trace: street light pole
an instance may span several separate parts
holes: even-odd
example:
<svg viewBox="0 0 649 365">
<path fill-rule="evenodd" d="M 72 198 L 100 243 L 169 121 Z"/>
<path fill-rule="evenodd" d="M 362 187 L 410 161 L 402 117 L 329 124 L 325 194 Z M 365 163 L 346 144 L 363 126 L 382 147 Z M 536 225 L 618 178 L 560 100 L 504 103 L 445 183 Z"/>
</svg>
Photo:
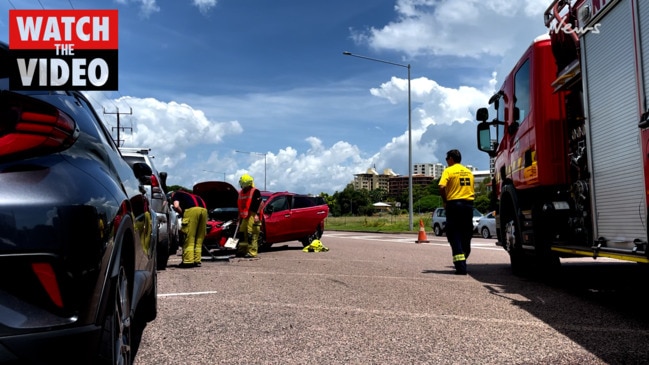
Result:
<svg viewBox="0 0 649 365">
<path fill-rule="evenodd" d="M 264 190 L 268 190 L 266 188 L 266 184 L 267 164 L 267 153 L 254 152 L 250 152 L 246 151 L 235 150 L 235 152 L 242 153 L 260 155 L 260 156 L 263 155 L 264 157 Z"/>
<path fill-rule="evenodd" d="M 413 231 L 413 192 L 412 169 L 412 131 L 411 100 L 411 64 L 402 64 L 383 60 L 359 55 L 344 51 L 343 55 L 350 56 L 397 66 L 407 68 L 408 74 L 408 184 L 409 206 L 409 230 Z"/>
</svg>

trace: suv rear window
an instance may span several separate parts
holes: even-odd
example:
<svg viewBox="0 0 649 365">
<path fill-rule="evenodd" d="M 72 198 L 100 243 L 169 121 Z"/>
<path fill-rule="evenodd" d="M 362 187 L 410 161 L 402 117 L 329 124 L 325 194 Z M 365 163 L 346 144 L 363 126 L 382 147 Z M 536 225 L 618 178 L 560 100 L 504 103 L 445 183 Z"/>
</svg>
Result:
<svg viewBox="0 0 649 365">
<path fill-rule="evenodd" d="M 142 163 L 146 163 L 144 157 L 132 156 L 123 156 L 124 160 L 126 160 L 128 164 L 132 166 L 136 163 L 140 162 Z"/>
<path fill-rule="evenodd" d="M 302 196 L 296 195 L 293 199 L 294 203 L 293 204 L 293 208 L 302 208 L 315 206 L 322 205 L 326 204 L 323 197 L 317 196 Z"/>
<path fill-rule="evenodd" d="M 314 202 L 312 198 L 311 197 L 303 196 L 294 196 L 294 199 L 293 208 L 302 208 L 314 206 Z"/>
</svg>

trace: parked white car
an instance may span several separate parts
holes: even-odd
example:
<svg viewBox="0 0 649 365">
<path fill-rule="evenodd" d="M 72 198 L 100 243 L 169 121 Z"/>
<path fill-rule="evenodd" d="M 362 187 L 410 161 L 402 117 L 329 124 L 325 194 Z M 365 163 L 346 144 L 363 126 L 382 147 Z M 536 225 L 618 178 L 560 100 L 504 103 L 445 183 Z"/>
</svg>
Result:
<svg viewBox="0 0 649 365">
<path fill-rule="evenodd" d="M 435 236 L 441 236 L 445 232 L 446 218 L 446 213 L 444 208 L 436 208 L 432 215 L 431 223 Z M 475 207 L 473 213 L 473 226 L 474 232 L 479 232 L 477 229 L 479 219 L 483 216 Z"/>
<path fill-rule="evenodd" d="M 492 236 L 496 234 L 496 227 L 495 212 L 490 212 L 483 216 L 478 220 L 477 229 L 478 233 L 485 239 L 491 238 Z"/>
</svg>

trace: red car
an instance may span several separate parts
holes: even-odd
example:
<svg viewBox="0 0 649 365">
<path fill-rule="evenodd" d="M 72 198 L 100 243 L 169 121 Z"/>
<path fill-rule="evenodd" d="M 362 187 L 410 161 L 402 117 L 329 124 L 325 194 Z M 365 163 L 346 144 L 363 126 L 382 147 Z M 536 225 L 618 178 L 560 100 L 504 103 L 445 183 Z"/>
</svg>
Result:
<svg viewBox="0 0 649 365">
<path fill-rule="evenodd" d="M 284 192 L 262 192 L 263 204 L 262 230 L 259 244 L 262 248 L 271 246 L 275 243 L 291 241 L 295 240 L 300 241 L 306 248 L 314 239 L 320 239 L 324 231 L 325 220 L 329 212 L 329 208 L 323 197 Z"/>
<path fill-rule="evenodd" d="M 229 237 L 233 237 L 238 217 L 238 209 L 237 205 L 238 197 L 238 191 L 235 187 L 228 183 L 223 181 L 208 181 L 195 184 L 192 191 L 203 198 L 207 206 L 208 213 L 207 232 L 203 243 L 206 249 L 210 250 L 217 249 L 224 249 L 224 244 Z"/>
<path fill-rule="evenodd" d="M 322 197 L 284 192 L 274 192 L 262 191 L 262 223 L 259 244 L 260 248 L 267 248 L 276 243 L 298 240 L 305 246 L 309 245 L 312 240 L 320 238 L 323 234 L 325 218 L 328 216 L 329 208 Z M 238 197 L 238 190 L 229 183 L 221 181 L 207 181 L 194 185 L 193 192 L 204 199 L 207 205 L 208 213 L 207 232 L 204 242 L 204 246 L 207 250 L 224 249 L 224 245 L 229 237 L 233 237 L 238 217 L 237 201 Z"/>
</svg>

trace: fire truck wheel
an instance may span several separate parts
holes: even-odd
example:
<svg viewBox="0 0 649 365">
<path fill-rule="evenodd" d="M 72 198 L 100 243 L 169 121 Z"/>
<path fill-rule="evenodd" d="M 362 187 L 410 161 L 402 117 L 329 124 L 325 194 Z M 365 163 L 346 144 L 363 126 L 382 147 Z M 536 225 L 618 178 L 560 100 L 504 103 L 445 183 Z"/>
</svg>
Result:
<svg viewBox="0 0 649 365">
<path fill-rule="evenodd" d="M 522 241 L 519 218 L 513 213 L 516 211 L 513 207 L 509 210 L 501 212 L 501 224 L 503 224 L 504 240 L 504 247 L 510 256 L 511 269 L 513 274 L 519 276 L 523 276 L 527 274 L 529 269 L 530 269 L 531 257 L 527 255 L 522 247 Z"/>
</svg>

